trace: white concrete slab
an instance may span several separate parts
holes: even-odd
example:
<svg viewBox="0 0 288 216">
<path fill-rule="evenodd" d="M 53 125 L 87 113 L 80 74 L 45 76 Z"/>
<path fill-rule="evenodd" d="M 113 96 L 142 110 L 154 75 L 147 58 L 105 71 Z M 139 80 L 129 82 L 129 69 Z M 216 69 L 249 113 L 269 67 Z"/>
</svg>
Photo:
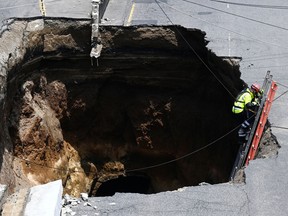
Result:
<svg viewBox="0 0 288 216">
<path fill-rule="evenodd" d="M 61 180 L 56 180 L 58 181 L 51 182 L 44 185 L 35 186 L 31 188 L 26 207 L 24 211 L 24 216 L 59 216 L 61 213 L 61 205 L 63 189 Z"/>
</svg>

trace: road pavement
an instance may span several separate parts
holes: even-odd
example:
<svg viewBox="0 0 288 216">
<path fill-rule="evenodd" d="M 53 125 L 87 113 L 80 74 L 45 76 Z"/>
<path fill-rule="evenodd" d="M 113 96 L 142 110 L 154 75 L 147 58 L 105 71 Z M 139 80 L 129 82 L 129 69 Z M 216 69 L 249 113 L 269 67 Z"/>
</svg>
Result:
<svg viewBox="0 0 288 216">
<path fill-rule="evenodd" d="M 281 0 L 270 1 L 266 0 L 219 1 L 187 0 L 153 0 L 149 1 L 135 0 L 134 2 L 126 1 L 130 9 L 122 12 L 126 14 L 122 25 L 149 24 L 166 25 L 177 24 L 190 28 L 197 28 L 206 32 L 206 37 L 209 42 L 208 47 L 219 56 L 241 57 L 240 69 L 242 73 L 242 78 L 249 84 L 256 82 L 262 83 L 267 71 L 270 70 L 275 81 L 280 84 L 269 117 L 272 126 L 288 127 L 287 111 L 288 107 L 288 94 L 281 95 L 288 90 L 287 61 L 288 54 L 287 50 L 288 22 L 288 2 Z M 288 177 L 287 167 L 288 161 L 288 136 L 287 130 L 272 127 L 272 131 L 276 136 L 281 146 L 277 158 L 253 160 L 245 170 L 246 176 L 246 184 L 241 186 L 228 184 L 200 187 L 191 187 L 183 192 L 188 199 L 181 199 L 183 210 L 179 212 L 171 210 L 171 206 L 177 206 L 178 198 L 177 192 L 173 193 L 169 192 L 154 195 L 152 199 L 156 199 L 153 205 L 146 205 L 152 215 L 257 215 L 288 215 L 287 203 Z M 131 203 L 136 201 L 128 199 L 125 205 L 121 205 L 120 209 L 127 209 L 127 213 L 132 205 L 135 210 L 136 215 L 142 215 L 137 206 Z M 113 202 L 124 199 L 127 195 L 116 194 Z M 108 19 L 114 15 L 112 10 L 103 15 Z M 208 198 L 217 195 L 215 203 Z M 110 6 L 118 4 L 116 0 L 110 2 Z M 114 25 L 118 24 L 112 20 L 106 24 Z M 195 203 L 188 198 L 196 196 Z M 162 208 L 160 207 L 164 200 L 168 202 Z M 238 200 L 239 204 L 235 206 L 234 199 Z M 229 193 L 232 186 L 234 193 Z M 221 205 L 225 210 L 219 211 Z M 205 199 L 201 196 L 205 193 Z M 143 196 L 143 200 L 149 199 Z M 113 215 L 112 212 L 106 215 Z"/>
<path fill-rule="evenodd" d="M 249 84 L 263 81 L 267 70 L 271 71 L 275 81 L 279 82 L 279 87 L 276 97 L 281 96 L 273 104 L 269 119 L 273 126 L 288 127 L 287 111 L 288 107 L 288 94 L 280 95 L 288 90 L 287 62 L 288 32 L 288 2 L 283 0 L 243 0 L 239 1 L 195 0 L 138 0 L 132 1 L 124 0 L 120 1 L 111 0 L 103 17 L 103 25 L 123 25 L 127 26 L 140 24 L 157 25 L 163 25 L 178 24 L 190 28 L 197 28 L 206 32 L 206 37 L 209 42 L 208 47 L 219 56 L 233 56 L 242 57 L 240 68 L 244 80 Z M 165 192 L 153 195 L 125 194 L 117 194 L 112 197 L 90 198 L 90 202 L 98 208 L 87 210 L 87 206 L 78 207 L 74 210 L 80 215 L 209 215 L 267 215 L 283 216 L 288 214 L 287 202 L 288 198 L 288 174 L 287 170 L 288 160 L 288 134 L 286 129 L 273 128 L 273 132 L 282 146 L 276 158 L 253 160 L 245 170 L 246 176 L 246 184 L 241 185 L 225 184 L 190 187 L 171 192 Z M 78 0 L 60 0 L 50 1 L 45 1 L 47 16 L 82 18 L 89 18 L 90 8 L 90 2 Z M 8 1 L 0 0 L 0 21 L 10 17 L 28 17 L 41 16 L 38 0 L 24 0 Z"/>
</svg>

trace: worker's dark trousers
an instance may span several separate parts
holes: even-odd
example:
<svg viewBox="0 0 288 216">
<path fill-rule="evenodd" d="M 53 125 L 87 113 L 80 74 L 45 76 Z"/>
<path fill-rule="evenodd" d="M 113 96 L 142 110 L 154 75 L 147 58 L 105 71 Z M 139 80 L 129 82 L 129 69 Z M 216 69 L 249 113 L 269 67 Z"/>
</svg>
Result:
<svg viewBox="0 0 288 216">
<path fill-rule="evenodd" d="M 245 110 L 246 112 L 246 121 L 249 122 L 250 125 L 252 126 L 255 120 L 255 116 L 256 112 L 248 111 L 250 110 Z"/>
<path fill-rule="evenodd" d="M 246 110 L 241 113 L 242 116 L 241 116 L 243 120 L 241 125 L 238 131 L 239 143 L 243 143 L 247 137 L 250 131 L 252 126 L 255 119 L 255 117 L 254 113 L 247 110 Z"/>
</svg>

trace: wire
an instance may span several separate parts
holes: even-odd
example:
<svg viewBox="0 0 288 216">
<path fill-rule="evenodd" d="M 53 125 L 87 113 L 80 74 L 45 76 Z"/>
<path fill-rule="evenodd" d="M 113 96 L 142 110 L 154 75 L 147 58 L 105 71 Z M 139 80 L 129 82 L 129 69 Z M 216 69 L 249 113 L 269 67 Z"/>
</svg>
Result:
<svg viewBox="0 0 288 216">
<path fill-rule="evenodd" d="M 212 23 L 208 21 L 191 15 L 176 8 L 172 6 L 167 3 L 160 0 L 161 4 L 165 4 L 166 5 L 172 9 L 190 17 L 194 19 L 197 19 L 203 22 L 207 23 L 211 25 L 227 31 L 246 38 L 251 39 L 258 42 L 274 46 L 283 48 L 283 46 L 268 42 L 255 38 L 251 37 L 246 35 L 232 30 L 225 27 L 220 26 L 216 24 Z"/>
<path fill-rule="evenodd" d="M 224 138 L 233 132 L 241 126 L 241 124 L 240 124 L 225 134 L 216 139 L 208 144 L 194 151 L 184 155 L 178 158 L 161 163 L 154 165 L 140 168 L 128 170 L 125 171 L 126 173 L 149 169 L 165 165 L 171 163 L 172 163 L 190 156 L 207 148 L 211 146 L 220 140 Z M 97 172 L 90 172 L 77 171 L 69 169 L 63 169 L 49 166 L 40 164 L 33 161 L 18 157 L 8 152 L 5 152 L 9 155 L 14 158 L 16 158 L 27 163 L 27 164 L 31 164 L 45 168 L 62 171 L 62 172 L 75 173 L 82 173 L 86 174 L 88 173 L 97 174 Z"/>
<path fill-rule="evenodd" d="M 250 60 L 257 61 L 267 60 L 274 59 L 287 58 L 288 55 L 284 55 L 284 53 L 281 57 L 281 55 L 277 57 L 275 56 L 276 57 L 271 57 L 271 54 L 270 57 L 256 58 L 257 57 L 251 58 L 247 58 L 246 60 L 246 58 L 241 62 L 252 61 Z M 282 47 L 283 49 L 283 46 Z"/>
<path fill-rule="evenodd" d="M 19 157 L 12 154 L 8 152 L 6 152 L 10 157 L 19 159 L 20 160 L 24 162 L 26 162 L 27 165 L 31 164 L 45 168 L 50 169 L 57 170 L 68 173 L 82 173 L 86 174 L 88 173 L 97 174 L 96 172 L 92 172 L 88 171 L 88 172 L 81 171 L 77 171 L 69 169 L 63 169 L 50 166 L 40 164 L 34 161 L 29 160 L 22 158 Z"/>
<path fill-rule="evenodd" d="M 283 30 L 288 31 L 288 28 L 283 27 L 261 21 L 251 18 L 240 15 L 233 13 L 222 10 L 208 6 L 202 4 L 187 0 L 180 0 L 182 1 L 196 5 L 207 8 L 217 11 L 227 14 L 241 18 L 251 21 L 255 22 L 268 26 Z"/>
<path fill-rule="evenodd" d="M 224 138 L 234 131 L 240 127 L 242 123 L 241 124 L 237 126 L 225 134 L 215 140 L 204 146 L 194 151 L 184 155 L 178 158 L 174 159 L 161 163 L 145 167 L 135 169 L 127 170 L 126 173 L 131 172 L 139 171 L 144 170 L 145 170 L 158 167 L 172 163 L 188 157 L 205 149 L 211 146 L 220 140 Z"/>
<path fill-rule="evenodd" d="M 287 53 L 283 53 L 281 54 L 271 54 L 264 56 L 266 55 L 255 57 L 248 57 L 244 59 L 241 61 L 242 63 L 245 62 L 258 61 L 267 60 L 274 59 L 287 58 L 288 56 L 288 54 Z"/>
<path fill-rule="evenodd" d="M 184 155 L 178 158 L 158 164 L 141 168 L 128 170 L 125 172 L 131 172 L 138 171 L 146 169 L 149 169 L 161 166 L 186 158 L 203 150 L 211 146 L 220 140 L 224 138 L 241 126 L 241 124 L 239 125 L 222 136 L 213 141 L 206 145 L 194 151 Z M 91 173 L 96 174 L 96 172 L 94 172 L 72 171 L 69 169 L 63 169 L 44 165 L 25 159 L 12 155 L 10 153 L 6 153 L 13 157 L 23 161 L 29 164 L 32 164 L 46 168 L 72 173 Z M 233 98 L 235 98 L 233 95 L 209 67 L 202 59 L 189 43 L 178 29 L 176 28 L 178 32 L 189 47 L 199 59 L 212 74 L 217 80 Z M 220 11 L 226 13 L 244 18 L 245 17 L 227 12 L 223 11 L 213 8 L 196 3 L 185 0 L 181 0 L 187 2 L 205 7 L 207 7 L 211 9 Z M 171 23 L 174 25 L 172 21 L 167 14 L 160 5 L 158 1 L 156 0 L 155 1 L 159 7 Z M 0 8 L 0 10 L 8 9 L 25 6 L 31 5 L 35 5 L 33 4 L 24 4 L 26 5 L 21 5 L 12 7 Z M 271 26 L 275 27 L 277 26 L 267 23 L 266 23 L 248 18 L 245 19 L 255 21 Z M 239 35 L 246 37 L 248 37 L 240 33 L 234 32 L 230 30 L 223 27 L 221 27 L 221 28 Z M 274 101 L 278 99 L 288 92 L 288 90 L 273 100 Z M 288 128 L 284 127 L 276 126 L 271 126 L 277 128 L 288 129 Z M 277 27 L 281 29 L 288 30 L 286 28 L 279 27 Z M 260 40 L 249 37 L 250 38 L 254 40 L 260 41 Z M 282 84 L 278 83 L 277 83 L 287 88 L 288 88 L 288 87 Z M 176 9 L 174 8 L 169 5 L 170 8 Z M 55 1 L 49 1 L 51 2 L 46 2 L 48 3 L 53 2 Z M 161 1 L 159 1 L 162 3 L 167 4 Z M 210 22 L 206 21 L 204 21 L 208 23 Z M 263 42 L 266 43 L 268 42 Z"/>
<path fill-rule="evenodd" d="M 277 100 L 283 96 L 288 92 L 288 90 L 287 90 L 281 94 L 273 100 L 273 102 Z"/>
<path fill-rule="evenodd" d="M 252 7 L 262 8 L 277 9 L 288 9 L 288 6 L 284 6 L 270 5 L 264 5 L 250 4 L 238 3 L 225 1 L 215 0 L 209 0 L 212 1 L 222 3 L 228 4 L 241 6 Z"/>
<path fill-rule="evenodd" d="M 196 150 L 182 156 L 178 158 L 173 159 L 165 162 L 153 165 L 140 168 L 133 169 L 127 170 L 124 172 L 126 173 L 144 170 L 150 169 L 158 167 L 165 165 L 181 160 L 199 152 L 211 146 L 216 143 L 220 140 L 224 138 L 233 132 L 240 127 L 242 123 L 240 124 L 225 134 L 214 140 L 208 144 Z M 7 154 L 11 155 L 11 156 L 19 159 L 25 162 L 29 163 L 46 168 L 63 171 L 71 173 L 83 173 L 88 174 L 86 173 L 98 174 L 95 172 L 88 172 L 78 171 L 74 171 L 63 169 L 57 168 L 39 164 L 33 161 L 32 161 L 15 156 L 7 152 Z M 278 99 L 286 93 L 288 92 L 288 90 L 282 94 L 278 97 L 273 100 L 273 102 Z M 277 126 L 271 126 L 273 127 L 283 129 L 288 129 L 288 128 Z M 254 116 L 257 114 L 253 114 L 250 118 L 246 119 L 248 120 L 255 117 Z"/>
<path fill-rule="evenodd" d="M 132 172 L 144 170 L 158 167 L 172 163 L 190 156 L 200 151 L 209 147 L 225 137 L 240 127 L 242 123 L 241 124 L 231 130 L 222 136 L 208 144 L 194 151 L 184 155 L 178 158 L 161 163 L 145 167 L 135 169 L 127 170 L 126 173 L 128 172 Z M 252 115 L 246 120 L 249 120 L 255 117 L 256 115 L 256 113 Z M 285 94 L 281 94 L 280 96 L 273 100 L 273 102 L 278 99 Z M 282 129 L 287 129 L 283 127 L 282 127 Z M 286 94 L 288 91 L 288 90 L 285 92 Z"/>
<path fill-rule="evenodd" d="M 288 89 L 288 86 L 280 83 L 277 81 L 277 84 Z"/>
<path fill-rule="evenodd" d="M 210 68 L 198 54 L 190 44 L 179 30 L 174 24 L 170 18 L 164 10 L 160 5 L 158 1 L 159 0 L 155 0 L 156 3 L 167 18 L 172 25 L 175 26 L 175 30 L 179 33 L 182 38 L 188 46 L 193 52 L 197 57 L 209 71 L 215 78 L 223 87 L 230 95 L 234 100 L 235 98 L 235 97 L 223 83 Z"/>
<path fill-rule="evenodd" d="M 262 60 L 260 59 L 264 59 L 268 58 L 269 60 L 269 57 L 274 56 L 274 58 L 276 58 L 287 57 L 288 55 L 288 53 L 276 53 L 278 54 L 274 53 L 276 54 L 263 55 L 259 56 L 248 57 L 243 60 L 244 61 L 248 60 L 252 60 L 257 59 L 255 60 L 259 59 Z"/>
<path fill-rule="evenodd" d="M 252 70 L 258 69 L 269 68 L 276 68 L 287 67 L 288 65 L 276 65 L 274 66 L 269 66 L 257 67 L 253 67 L 249 66 L 245 67 L 245 69 Z"/>
<path fill-rule="evenodd" d="M 270 126 L 272 127 L 282 129 L 288 130 L 288 127 L 279 126 L 273 125 Z"/>
</svg>

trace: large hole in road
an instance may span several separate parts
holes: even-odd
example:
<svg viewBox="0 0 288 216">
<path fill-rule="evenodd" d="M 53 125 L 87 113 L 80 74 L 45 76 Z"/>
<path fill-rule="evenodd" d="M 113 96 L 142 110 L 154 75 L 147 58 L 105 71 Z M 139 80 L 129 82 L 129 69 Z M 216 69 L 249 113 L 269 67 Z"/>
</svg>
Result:
<svg viewBox="0 0 288 216">
<path fill-rule="evenodd" d="M 115 194 L 115 192 L 137 193 L 146 194 L 153 193 L 154 191 L 152 187 L 151 181 L 149 177 L 145 175 L 139 175 L 139 173 L 133 173 L 132 175 L 122 176 L 119 177 L 115 179 L 112 179 L 101 184 L 99 188 L 97 189 L 96 196 L 111 196 Z"/>
<path fill-rule="evenodd" d="M 12 24 L 10 32 L 3 34 L 2 38 L 18 31 L 22 32 L 23 37 L 15 49 L 14 53 L 7 53 L 10 63 L 7 81 L 8 85 L 4 108 L 7 118 L 8 131 L 6 143 L 12 145 L 15 157 L 13 165 L 16 186 L 43 183 L 62 178 L 65 192 L 77 196 L 82 192 L 87 192 L 92 196 L 101 196 L 112 195 L 116 192 L 134 192 L 147 194 L 176 189 L 185 186 L 197 185 L 202 182 L 214 184 L 228 181 L 237 150 L 237 131 L 229 133 L 236 125 L 235 119 L 231 112 L 233 100 L 230 94 L 236 95 L 243 85 L 240 75 L 237 59 L 218 57 L 206 47 L 205 33 L 196 29 L 187 29 L 177 26 L 154 26 L 121 27 L 101 26 L 101 35 L 103 49 L 100 58 L 91 62 L 90 55 L 90 25 L 87 21 L 51 20 L 36 20 L 32 21 L 17 21 Z M 184 36 L 194 51 L 183 41 Z M 228 134 L 214 143 L 213 142 L 225 134 Z"/>
</svg>

